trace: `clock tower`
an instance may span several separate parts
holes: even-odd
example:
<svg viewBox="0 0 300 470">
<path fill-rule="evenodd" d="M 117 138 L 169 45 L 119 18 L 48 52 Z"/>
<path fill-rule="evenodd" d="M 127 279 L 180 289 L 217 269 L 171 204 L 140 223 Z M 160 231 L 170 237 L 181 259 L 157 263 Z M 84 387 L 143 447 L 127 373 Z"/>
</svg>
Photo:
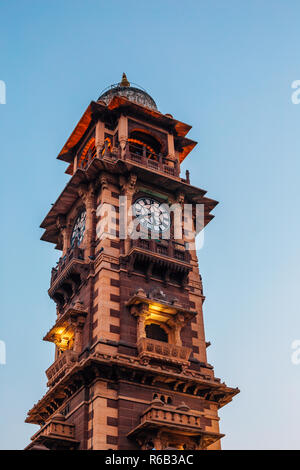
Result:
<svg viewBox="0 0 300 470">
<path fill-rule="evenodd" d="M 205 339 L 202 308 L 205 300 L 195 247 L 195 237 L 213 217 L 211 213 L 218 202 L 205 196 L 207 192 L 191 185 L 188 172 L 184 178 L 180 174 L 180 165 L 197 143 L 186 137 L 191 127 L 170 115 L 159 112 L 153 99 L 146 91 L 128 82 L 124 73 L 121 82 L 106 89 L 97 100 L 91 102 L 57 157 L 68 164 L 69 181 L 42 223 L 42 240 L 52 243 L 61 254 L 56 267 L 52 268 L 49 295 L 56 305 L 56 318 L 43 339 L 55 344 L 55 359 L 46 371 L 48 391 L 29 412 L 26 421 L 41 426 L 26 449 L 99 449 L 103 450 L 166 449 L 220 449 L 219 409 L 231 401 L 240 390 L 228 386 L 214 375 L 213 367 L 207 362 L 206 348 L 210 345 Z"/>
</svg>

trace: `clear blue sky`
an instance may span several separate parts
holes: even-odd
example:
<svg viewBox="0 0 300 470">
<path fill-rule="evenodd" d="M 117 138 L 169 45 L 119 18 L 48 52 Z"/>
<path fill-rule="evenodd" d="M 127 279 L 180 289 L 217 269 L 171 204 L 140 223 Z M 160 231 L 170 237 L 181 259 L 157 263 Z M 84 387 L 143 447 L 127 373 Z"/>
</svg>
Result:
<svg viewBox="0 0 300 470">
<path fill-rule="evenodd" d="M 216 374 L 232 386 L 240 386 L 241 394 L 221 412 L 221 430 L 228 436 L 222 441 L 225 449 L 300 448 L 299 433 L 300 409 L 299 405 L 300 367 L 291 363 L 291 342 L 300 337 L 299 292 L 299 239 L 300 107 L 291 103 L 291 82 L 300 78 L 299 33 L 300 3 L 296 0 L 159 1 L 145 2 L 134 0 L 109 2 L 101 0 L 11 0 L 0 2 L 0 77 L 7 85 L 7 105 L 0 105 L 0 116 L 1 286 L 0 338 L 7 345 L 7 364 L 0 366 L 0 449 L 23 448 L 37 428 L 24 423 L 26 412 L 46 391 L 45 370 L 53 360 L 53 347 L 41 339 L 55 320 L 55 305 L 47 296 L 51 269 L 60 255 L 52 246 L 40 241 L 40 222 L 67 182 L 65 164 L 56 160 L 56 156 L 89 102 L 97 98 L 104 87 L 119 80 L 124 70 L 130 80 L 139 83 L 154 97 L 161 111 L 193 125 L 190 137 L 200 142 L 183 166 L 190 169 L 192 184 L 206 189 L 209 196 L 221 201 L 215 212 L 215 218 L 206 230 L 204 247 L 199 253 L 199 262 L 207 298 L 204 306 L 207 339 L 213 343 L 208 352 Z"/>
</svg>

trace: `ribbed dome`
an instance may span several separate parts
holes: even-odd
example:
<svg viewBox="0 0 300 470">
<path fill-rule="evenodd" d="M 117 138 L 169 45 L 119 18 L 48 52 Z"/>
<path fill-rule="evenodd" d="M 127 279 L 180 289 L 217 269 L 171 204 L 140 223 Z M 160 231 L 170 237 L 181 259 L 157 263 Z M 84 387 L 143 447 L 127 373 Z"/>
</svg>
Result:
<svg viewBox="0 0 300 470">
<path fill-rule="evenodd" d="M 103 91 L 97 101 L 101 100 L 108 104 L 114 96 L 123 96 L 129 100 L 152 109 L 157 109 L 156 103 L 150 95 L 143 89 L 137 85 L 131 86 L 130 82 L 128 81 L 125 73 L 123 73 L 122 79 L 119 83 L 112 85 Z"/>
</svg>

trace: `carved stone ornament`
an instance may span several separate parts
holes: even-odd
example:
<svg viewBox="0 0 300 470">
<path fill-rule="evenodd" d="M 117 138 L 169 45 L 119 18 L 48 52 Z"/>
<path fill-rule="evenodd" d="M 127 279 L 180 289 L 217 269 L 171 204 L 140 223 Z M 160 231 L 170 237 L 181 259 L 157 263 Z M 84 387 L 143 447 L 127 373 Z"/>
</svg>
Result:
<svg viewBox="0 0 300 470">
<path fill-rule="evenodd" d="M 131 172 L 127 180 L 122 174 L 119 178 L 119 182 L 122 194 L 130 193 L 132 194 L 135 192 L 137 179 L 137 175 Z"/>
<path fill-rule="evenodd" d="M 177 203 L 182 204 L 180 205 L 184 204 L 185 196 L 183 192 L 177 192 L 176 197 L 176 199 Z"/>
<path fill-rule="evenodd" d="M 100 180 L 101 189 L 104 190 L 104 189 L 108 189 L 108 179 L 107 174 L 103 173 L 100 176 L 99 180 Z"/>
</svg>

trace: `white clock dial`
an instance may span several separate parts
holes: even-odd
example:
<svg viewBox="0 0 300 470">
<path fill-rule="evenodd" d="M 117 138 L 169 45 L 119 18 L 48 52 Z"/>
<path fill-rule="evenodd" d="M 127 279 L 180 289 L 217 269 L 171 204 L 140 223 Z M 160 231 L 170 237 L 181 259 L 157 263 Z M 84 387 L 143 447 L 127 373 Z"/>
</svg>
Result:
<svg viewBox="0 0 300 470">
<path fill-rule="evenodd" d="M 76 240 L 78 246 L 80 245 L 83 239 L 85 230 L 86 218 L 86 212 L 84 209 L 79 215 L 75 221 L 71 236 L 71 247 L 74 247 Z"/>
<path fill-rule="evenodd" d="M 168 209 L 157 201 L 149 197 L 143 197 L 136 200 L 134 204 L 134 215 L 138 218 L 140 223 L 143 227 L 148 229 L 157 233 L 166 231 L 170 226 L 170 215 Z"/>
</svg>

